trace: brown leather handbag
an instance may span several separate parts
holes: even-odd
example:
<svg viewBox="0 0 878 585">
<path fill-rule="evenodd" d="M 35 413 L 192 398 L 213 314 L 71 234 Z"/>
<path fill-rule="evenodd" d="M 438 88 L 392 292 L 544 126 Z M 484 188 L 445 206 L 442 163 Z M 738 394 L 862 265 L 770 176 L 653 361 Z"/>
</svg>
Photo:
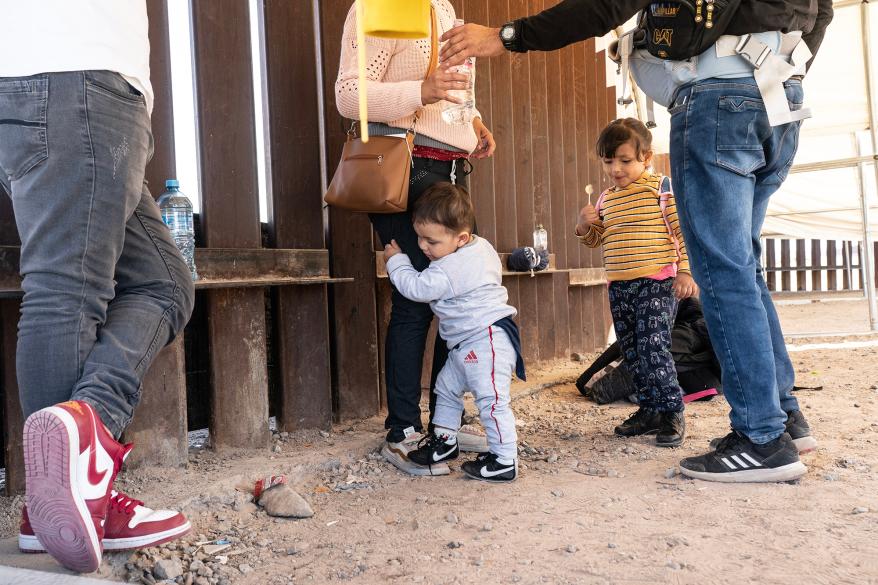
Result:
<svg viewBox="0 0 878 585">
<path fill-rule="evenodd" d="M 348 132 L 341 158 L 324 199 L 331 206 L 357 212 L 380 213 L 395 213 L 405 211 L 407 207 L 410 176 L 412 165 L 411 153 L 414 145 L 415 127 L 419 117 L 417 113 L 404 138 L 392 136 L 371 136 L 366 144 L 359 138 L 354 136 L 354 123 Z M 431 31 L 431 58 L 425 79 L 433 73 L 438 63 L 438 34 L 435 10 L 431 9 L 432 24 Z"/>
</svg>

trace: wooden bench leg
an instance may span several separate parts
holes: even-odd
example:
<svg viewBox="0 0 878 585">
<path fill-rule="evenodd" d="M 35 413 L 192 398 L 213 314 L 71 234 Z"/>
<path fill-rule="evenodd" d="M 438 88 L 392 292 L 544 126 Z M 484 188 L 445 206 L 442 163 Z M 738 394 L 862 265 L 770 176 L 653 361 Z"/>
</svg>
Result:
<svg viewBox="0 0 878 585">
<path fill-rule="evenodd" d="M 168 467 L 182 467 L 188 464 L 188 447 L 185 368 L 183 336 L 181 334 L 176 340 L 160 352 L 151 366 L 143 382 L 142 398 L 131 423 L 124 433 L 124 442 L 134 442 L 136 447 L 126 461 L 127 467 L 140 467 L 150 465 L 158 465 Z"/>
<path fill-rule="evenodd" d="M 210 409 L 210 441 L 213 448 L 267 448 L 269 444 L 265 309 L 264 289 L 260 288 L 212 290 L 207 294 L 209 311 L 208 317 L 211 360 L 211 384 L 213 391 Z"/>
<path fill-rule="evenodd" d="M 304 429 L 330 429 L 332 421 L 332 404 L 330 370 L 329 330 L 327 304 L 327 291 L 325 285 L 280 287 L 277 294 L 277 324 L 279 381 L 281 386 L 278 419 L 278 430 L 290 431 Z"/>
<path fill-rule="evenodd" d="M 3 396 L 3 404 L 4 453 L 6 472 L 5 494 L 9 496 L 25 493 L 25 480 L 23 450 L 23 418 L 19 398 L 15 364 L 17 336 L 17 327 L 20 311 L 20 301 L 16 299 L 0 300 L 0 386 Z"/>
</svg>

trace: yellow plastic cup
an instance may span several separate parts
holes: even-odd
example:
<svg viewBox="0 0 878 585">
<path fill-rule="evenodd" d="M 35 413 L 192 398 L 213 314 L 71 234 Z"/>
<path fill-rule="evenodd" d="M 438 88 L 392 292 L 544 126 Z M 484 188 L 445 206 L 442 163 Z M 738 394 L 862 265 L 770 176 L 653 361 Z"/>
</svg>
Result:
<svg viewBox="0 0 878 585">
<path fill-rule="evenodd" d="M 418 39 L 430 36 L 430 0 L 362 0 L 364 15 L 363 21 L 365 34 L 376 37 L 391 38 Z"/>
</svg>

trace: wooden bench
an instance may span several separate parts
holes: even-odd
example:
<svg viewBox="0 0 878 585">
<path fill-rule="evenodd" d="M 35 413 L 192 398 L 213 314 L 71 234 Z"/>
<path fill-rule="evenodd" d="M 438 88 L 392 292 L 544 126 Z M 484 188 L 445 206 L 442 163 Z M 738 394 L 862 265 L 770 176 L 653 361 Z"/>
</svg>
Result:
<svg viewBox="0 0 878 585">
<path fill-rule="evenodd" d="M 170 466 L 184 466 L 188 460 L 188 449 L 185 365 L 182 335 L 157 355 L 143 382 L 144 389 L 138 413 L 125 433 L 124 440 L 136 442 L 138 447 L 126 463 L 130 465 L 155 464 Z M 329 275 L 329 258 L 327 250 L 285 249 L 218 249 L 198 248 L 194 255 L 200 278 L 195 284 L 195 289 L 242 289 L 271 286 L 307 286 L 352 282 L 354 278 L 334 278 Z M 7 494 L 22 492 L 24 485 L 22 450 L 22 418 L 15 375 L 16 326 L 22 292 L 19 272 L 20 250 L 17 246 L 0 246 L 0 300 L 0 381 L 4 390 L 3 422 L 7 486 Z M 236 414 L 231 406 L 215 405 L 211 419 L 211 433 L 217 426 L 234 424 Z M 237 351 L 233 348 L 220 348 L 224 351 Z"/>
</svg>

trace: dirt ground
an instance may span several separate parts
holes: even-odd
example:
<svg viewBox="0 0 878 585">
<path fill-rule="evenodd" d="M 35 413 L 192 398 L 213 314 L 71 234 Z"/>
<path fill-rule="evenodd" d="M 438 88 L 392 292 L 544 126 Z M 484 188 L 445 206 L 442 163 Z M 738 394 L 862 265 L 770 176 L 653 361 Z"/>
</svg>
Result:
<svg viewBox="0 0 878 585">
<path fill-rule="evenodd" d="M 185 510 L 196 528 L 182 543 L 134 554 L 106 555 L 102 576 L 154 583 L 152 567 L 157 559 L 182 559 L 180 583 L 254 585 L 298 583 L 482 583 L 623 584 L 651 583 L 878 584 L 878 346 L 800 350 L 792 354 L 800 385 L 823 387 L 797 393 L 820 446 L 816 452 L 803 457 L 809 473 L 795 484 L 718 484 L 682 478 L 676 471 L 678 459 L 704 451 L 710 439 L 728 432 L 727 403 L 720 399 L 687 407 L 688 439 L 681 449 L 659 449 L 648 438 L 619 439 L 611 429 L 634 408 L 624 403 L 602 406 L 584 400 L 570 381 L 586 364 L 570 362 L 554 363 L 515 390 L 522 463 L 520 479 L 511 485 L 492 485 L 465 479 L 455 462 L 450 477 L 410 478 L 385 463 L 377 453 L 383 435 L 381 418 L 336 426 L 331 433 L 275 434 L 272 453 L 219 454 L 194 448 L 188 470 L 140 470 L 124 473 L 118 487 L 157 506 L 178 506 Z M 788 332 L 845 331 L 866 329 L 865 303 L 848 301 L 780 305 L 779 312 Z M 271 519 L 234 487 L 267 473 L 285 473 L 316 512 L 310 520 Z M 20 499 L 4 498 L 0 500 L 0 537 L 14 537 Z M 206 556 L 194 543 L 225 538 L 233 545 L 218 556 Z M 821 341 L 838 344 L 846 338 L 792 339 L 792 346 Z M 188 570 L 196 558 L 201 575 Z M 856 336 L 867 343 L 878 338 Z"/>
</svg>

